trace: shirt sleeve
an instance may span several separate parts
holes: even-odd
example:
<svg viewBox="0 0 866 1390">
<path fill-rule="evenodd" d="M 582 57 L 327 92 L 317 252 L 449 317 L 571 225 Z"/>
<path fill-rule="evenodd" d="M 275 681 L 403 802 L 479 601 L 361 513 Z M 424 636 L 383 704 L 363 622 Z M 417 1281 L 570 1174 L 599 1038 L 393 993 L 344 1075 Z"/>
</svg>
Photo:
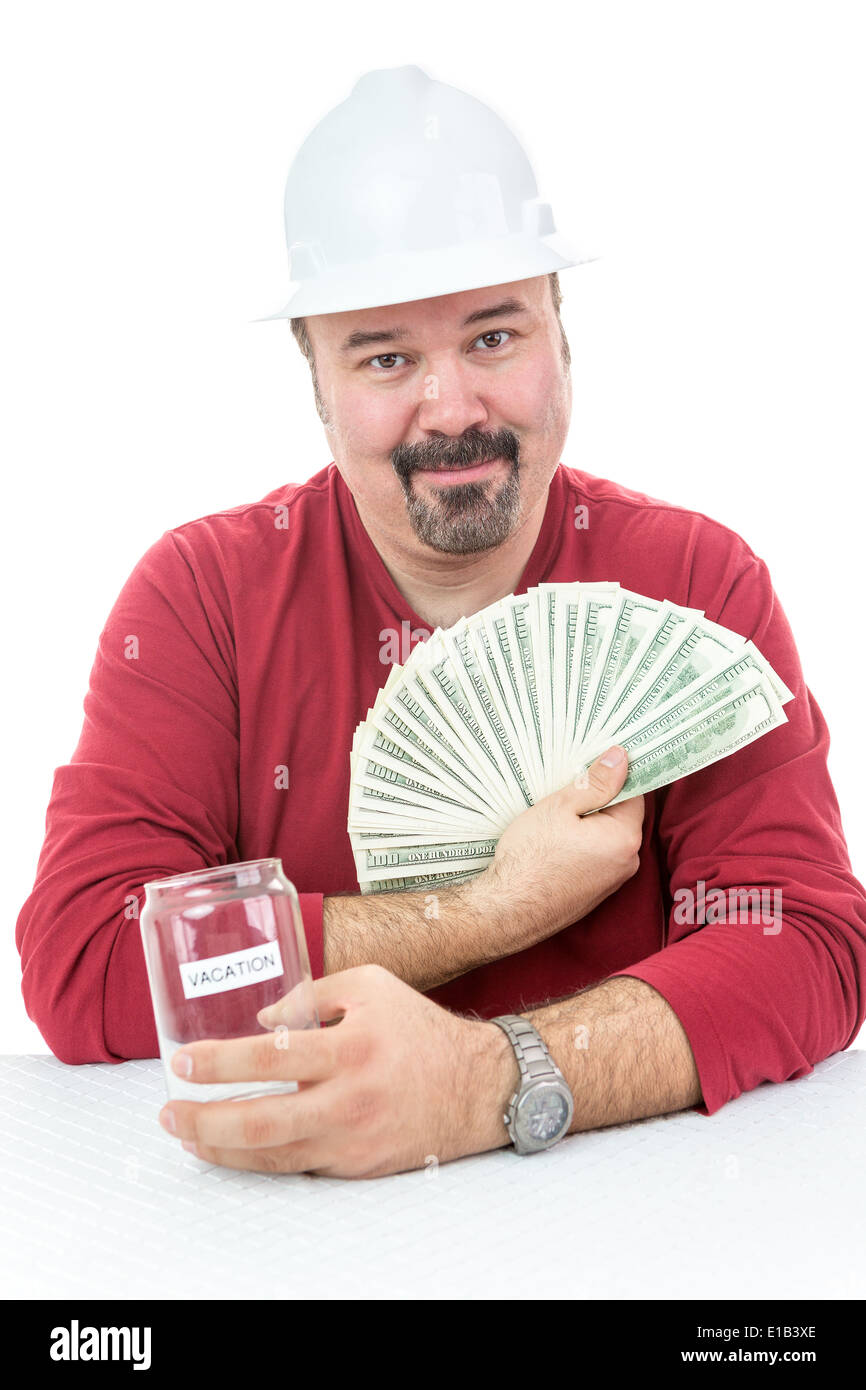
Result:
<svg viewBox="0 0 866 1390">
<path fill-rule="evenodd" d="M 238 861 L 238 700 L 230 601 L 215 566 L 200 567 L 189 544 L 168 531 L 143 555 L 124 586 L 101 633 L 85 699 L 83 729 L 69 764 L 56 768 L 34 888 L 17 917 L 16 942 L 22 959 L 22 990 L 27 1011 L 58 1059 L 72 1064 L 159 1056 L 139 924 L 146 881 Z M 313 974 L 322 974 L 322 894 L 300 894 L 300 902 Z"/>
<path fill-rule="evenodd" d="M 866 894 L 852 873 L 837 802 L 827 768 L 828 729 L 804 678 L 790 627 L 775 594 L 765 564 L 739 542 L 748 559 L 737 572 L 715 576 L 725 601 L 704 592 L 688 600 L 729 628 L 751 639 L 795 695 L 784 707 L 789 722 L 720 762 L 678 781 L 659 793 L 658 845 L 670 887 L 665 945 L 656 954 L 617 973 L 645 980 L 667 1000 L 685 1029 L 695 1058 L 703 1099 L 697 1111 L 709 1117 L 728 1101 L 766 1081 L 778 1082 L 808 1074 L 815 1064 L 852 1043 L 863 1021 L 866 974 Z"/>
</svg>

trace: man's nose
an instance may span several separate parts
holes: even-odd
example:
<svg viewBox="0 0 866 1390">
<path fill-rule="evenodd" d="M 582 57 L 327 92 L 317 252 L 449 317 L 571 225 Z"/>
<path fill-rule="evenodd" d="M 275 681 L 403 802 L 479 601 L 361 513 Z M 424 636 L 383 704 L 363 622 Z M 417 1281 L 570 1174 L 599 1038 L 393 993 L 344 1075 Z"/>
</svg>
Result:
<svg viewBox="0 0 866 1390">
<path fill-rule="evenodd" d="M 482 426 L 488 421 L 489 411 L 466 373 L 457 368 L 444 368 L 432 371 L 423 378 L 417 421 L 421 429 L 455 437 L 462 435 L 468 429 Z"/>
</svg>

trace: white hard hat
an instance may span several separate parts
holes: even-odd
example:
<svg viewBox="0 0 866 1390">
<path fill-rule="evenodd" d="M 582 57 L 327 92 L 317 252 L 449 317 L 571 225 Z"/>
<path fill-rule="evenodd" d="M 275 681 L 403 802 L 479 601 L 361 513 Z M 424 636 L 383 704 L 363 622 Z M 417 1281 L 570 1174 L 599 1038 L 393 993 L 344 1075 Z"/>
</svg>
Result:
<svg viewBox="0 0 866 1390">
<path fill-rule="evenodd" d="M 359 79 L 349 97 L 324 117 L 305 140 L 290 169 L 285 190 L 285 224 L 293 292 L 283 309 L 267 319 L 283 319 L 400 303 L 534 277 L 599 258 L 578 255 L 556 231 L 550 206 L 539 199 L 533 170 L 521 146 L 499 116 L 479 100 L 451 86 L 432 80 L 421 68 L 413 65 L 370 71 Z"/>
</svg>

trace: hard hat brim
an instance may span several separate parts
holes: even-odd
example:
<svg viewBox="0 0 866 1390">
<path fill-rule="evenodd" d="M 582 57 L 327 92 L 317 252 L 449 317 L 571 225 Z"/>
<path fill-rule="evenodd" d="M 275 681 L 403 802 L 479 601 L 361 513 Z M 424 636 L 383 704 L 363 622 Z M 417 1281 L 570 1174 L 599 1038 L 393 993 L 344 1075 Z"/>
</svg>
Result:
<svg viewBox="0 0 866 1390">
<path fill-rule="evenodd" d="M 542 238 L 517 234 L 451 247 L 385 254 L 359 265 L 335 266 L 324 270 L 311 281 L 296 284 L 284 308 L 253 322 L 289 319 L 404 303 L 536 277 L 601 259 L 597 255 L 579 256 L 565 239 L 555 233 Z"/>
</svg>

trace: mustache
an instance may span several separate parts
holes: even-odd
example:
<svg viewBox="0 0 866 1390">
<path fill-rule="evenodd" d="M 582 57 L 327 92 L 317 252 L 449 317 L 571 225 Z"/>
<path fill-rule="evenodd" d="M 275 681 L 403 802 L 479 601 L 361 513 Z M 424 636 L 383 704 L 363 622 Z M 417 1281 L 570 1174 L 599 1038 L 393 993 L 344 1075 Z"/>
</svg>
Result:
<svg viewBox="0 0 866 1390">
<path fill-rule="evenodd" d="M 519 468 L 519 439 L 513 431 L 504 428 L 493 432 L 484 432 L 473 429 L 456 438 L 442 437 L 410 444 L 400 444 L 392 451 L 391 462 L 399 478 L 405 482 L 413 472 L 422 469 L 441 470 L 481 463 L 501 456 Z"/>
</svg>

